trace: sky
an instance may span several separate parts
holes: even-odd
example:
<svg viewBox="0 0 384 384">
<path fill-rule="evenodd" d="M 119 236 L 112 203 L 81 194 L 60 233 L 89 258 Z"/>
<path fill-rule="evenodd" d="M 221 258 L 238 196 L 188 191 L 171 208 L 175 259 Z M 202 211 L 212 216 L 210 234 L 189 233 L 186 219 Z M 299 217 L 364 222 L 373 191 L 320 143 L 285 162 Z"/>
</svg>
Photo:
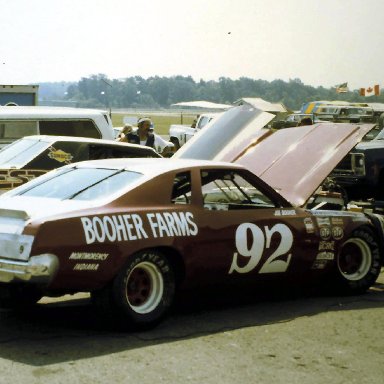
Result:
<svg viewBox="0 0 384 384">
<path fill-rule="evenodd" d="M 384 28 L 383 24 L 384 0 L 151 0 L 0 0 L 1 17 L 0 40 L 0 84 L 37 84 L 45 82 L 78 81 L 82 78 L 104 73 L 109 79 L 120 79 L 135 76 L 191 76 L 195 80 L 216 80 L 225 77 L 235 80 L 242 77 L 269 81 L 299 79 L 306 85 L 330 87 L 346 82 L 351 90 L 381 84 L 384 88 Z"/>
</svg>

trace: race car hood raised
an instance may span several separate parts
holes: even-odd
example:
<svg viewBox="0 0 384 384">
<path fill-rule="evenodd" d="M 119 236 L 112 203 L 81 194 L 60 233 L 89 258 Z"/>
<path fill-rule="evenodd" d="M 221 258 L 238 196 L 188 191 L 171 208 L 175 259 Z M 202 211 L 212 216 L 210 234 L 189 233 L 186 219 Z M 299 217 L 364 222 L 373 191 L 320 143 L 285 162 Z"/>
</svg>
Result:
<svg viewBox="0 0 384 384">
<path fill-rule="evenodd" d="M 206 127 L 194 137 L 176 154 L 174 158 L 188 158 L 235 162 L 245 166 L 277 191 L 294 206 L 303 206 L 324 180 L 348 152 L 373 128 L 375 124 L 365 124 L 361 125 L 349 124 L 322 123 L 303 127 L 283 129 L 275 132 L 271 129 L 263 128 L 273 119 L 274 115 L 244 105 L 232 109 L 225 113 L 211 125 Z"/>
</svg>

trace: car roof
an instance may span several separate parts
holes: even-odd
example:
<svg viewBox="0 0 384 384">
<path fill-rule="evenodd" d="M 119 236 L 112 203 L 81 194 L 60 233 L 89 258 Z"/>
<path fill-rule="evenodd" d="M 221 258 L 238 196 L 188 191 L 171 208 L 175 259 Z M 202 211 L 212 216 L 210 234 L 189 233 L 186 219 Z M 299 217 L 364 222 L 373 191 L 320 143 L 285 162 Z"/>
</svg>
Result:
<svg viewBox="0 0 384 384">
<path fill-rule="evenodd" d="M 75 163 L 77 168 L 101 168 L 124 169 L 128 169 L 131 171 L 141 173 L 149 177 L 171 171 L 184 170 L 198 167 L 199 168 L 221 168 L 244 169 L 243 165 L 224 162 L 220 162 L 201 160 L 183 159 L 179 159 L 176 161 L 171 158 L 119 158 L 117 159 L 108 159 L 87 161 L 83 161 L 79 163 Z"/>
<path fill-rule="evenodd" d="M 143 146 L 141 145 L 115 141 L 113 140 L 103 139 L 91 138 L 72 136 L 67 136 L 45 135 L 29 135 L 31 136 L 26 136 L 20 139 L 22 140 L 26 139 L 42 141 L 49 143 L 58 142 L 56 141 L 71 142 L 87 143 L 98 144 L 102 144 L 125 147 L 129 146 L 137 148 L 148 148 L 149 150 L 153 150 L 152 148 Z"/>
<path fill-rule="evenodd" d="M 0 106 L 0 119 L 26 118 L 30 119 L 33 118 L 56 118 L 54 117 L 68 118 L 93 117 L 108 113 L 103 110 L 81 108 L 65 107 L 34 106 Z"/>
</svg>

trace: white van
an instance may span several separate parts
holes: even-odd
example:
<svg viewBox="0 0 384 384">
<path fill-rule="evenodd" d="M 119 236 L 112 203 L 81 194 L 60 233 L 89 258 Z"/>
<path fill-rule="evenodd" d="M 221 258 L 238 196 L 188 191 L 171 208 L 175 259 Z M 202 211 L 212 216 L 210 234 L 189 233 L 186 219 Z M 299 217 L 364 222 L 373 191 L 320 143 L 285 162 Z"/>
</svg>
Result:
<svg viewBox="0 0 384 384">
<path fill-rule="evenodd" d="M 108 112 L 100 110 L 62 107 L 28 106 L 0 106 L 0 148 L 16 140 L 25 136 L 36 135 L 45 135 L 72 136 L 114 140 L 113 126 Z"/>
</svg>

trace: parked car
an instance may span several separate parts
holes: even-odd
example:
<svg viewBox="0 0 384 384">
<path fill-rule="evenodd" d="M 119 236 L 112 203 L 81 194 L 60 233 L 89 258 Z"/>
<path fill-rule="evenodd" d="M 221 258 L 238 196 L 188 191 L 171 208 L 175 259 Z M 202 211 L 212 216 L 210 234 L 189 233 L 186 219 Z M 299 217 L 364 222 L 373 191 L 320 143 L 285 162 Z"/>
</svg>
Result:
<svg viewBox="0 0 384 384">
<path fill-rule="evenodd" d="M 4 194 L 0 199 L 0 302 L 2 306 L 21 306 L 35 302 L 42 296 L 89 291 L 94 303 L 114 320 L 135 327 L 150 327 L 162 320 L 172 306 L 178 291 L 191 290 L 230 287 L 232 294 L 242 288 L 254 289 L 259 283 L 267 290 L 269 284 L 282 284 L 287 287 L 305 282 L 323 282 L 337 293 L 358 294 L 368 289 L 377 279 L 383 259 L 381 216 L 338 211 L 310 211 L 291 204 L 274 189 L 241 165 L 209 161 L 173 159 L 115 159 L 83 162 L 62 167 Z"/>
<path fill-rule="evenodd" d="M 114 142 L 109 140 L 91 139 L 77 137 L 59 136 L 38 136 L 28 136 L 18 140 L 0 150 L 0 193 L 20 185 L 50 170 L 69 164 L 80 161 L 106 158 L 149 157 L 160 157 L 154 149 L 148 147 L 131 144 Z"/>
<path fill-rule="evenodd" d="M 95 138 L 113 140 L 114 138 L 113 126 L 109 115 L 107 111 L 91 109 L 60 107 L 30 106 L 15 106 L 11 108 L 4 106 L 0 106 L 0 148 L 16 140 L 25 136 L 36 135 L 53 135 Z"/>
<path fill-rule="evenodd" d="M 339 106 L 335 105 L 325 105 L 318 108 L 315 113 L 318 118 L 322 120 L 337 122 L 364 123 L 370 123 L 375 122 L 376 118 L 374 115 L 374 110 L 370 107 L 353 106 L 343 105 Z"/>
<path fill-rule="evenodd" d="M 332 176 L 338 184 L 344 188 L 350 199 L 359 199 L 366 200 L 372 198 L 376 200 L 384 201 L 384 131 L 382 130 L 378 133 L 373 133 L 374 139 L 364 141 L 358 144 L 340 161 L 332 172 Z"/>
<path fill-rule="evenodd" d="M 302 121 L 310 121 L 310 124 L 321 123 L 322 121 L 313 114 L 294 113 L 287 116 L 285 119 L 281 120 L 277 120 L 272 122 L 272 128 L 277 129 L 295 127 L 299 126 Z"/>
</svg>

